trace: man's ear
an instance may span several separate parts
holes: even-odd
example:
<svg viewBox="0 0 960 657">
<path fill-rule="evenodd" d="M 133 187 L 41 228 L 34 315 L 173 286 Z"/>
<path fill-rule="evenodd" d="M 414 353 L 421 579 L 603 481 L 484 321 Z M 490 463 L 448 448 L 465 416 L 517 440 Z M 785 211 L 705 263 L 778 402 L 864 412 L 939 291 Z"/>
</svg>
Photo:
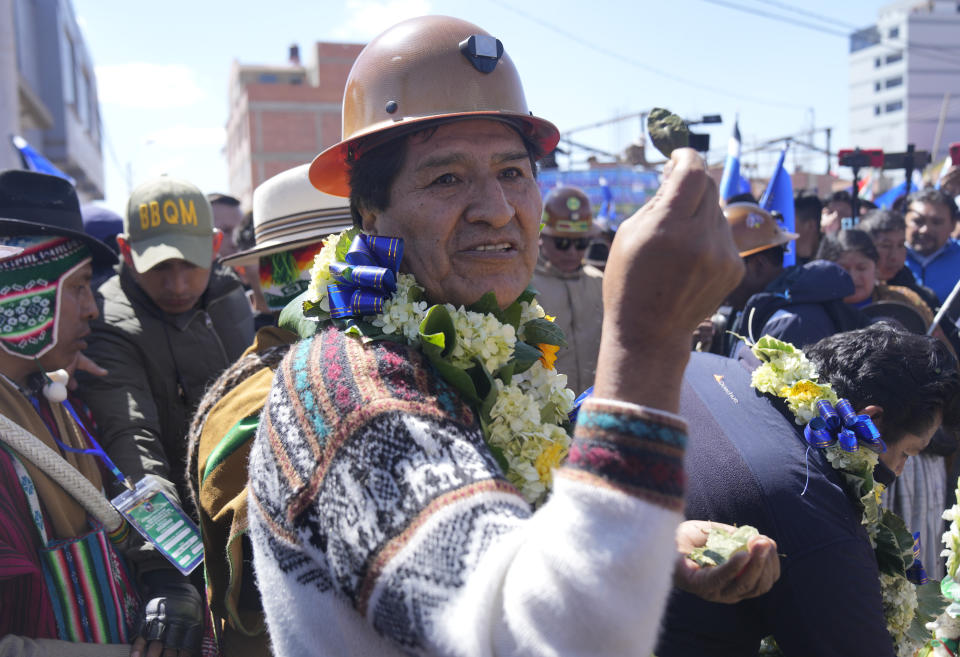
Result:
<svg viewBox="0 0 960 657">
<path fill-rule="evenodd" d="M 118 234 L 116 237 L 117 244 L 120 251 L 120 254 L 125 264 L 129 267 L 135 269 L 132 257 L 130 244 L 124 235 Z"/>
<path fill-rule="evenodd" d="M 224 237 L 224 233 L 218 228 L 214 228 L 213 232 L 212 251 L 212 256 L 211 261 L 216 259 L 220 251 Z"/>
<path fill-rule="evenodd" d="M 377 222 L 379 215 L 378 211 L 373 210 L 365 203 L 361 202 L 357 203 L 356 208 L 361 218 L 361 230 L 368 235 L 377 235 Z"/>
<path fill-rule="evenodd" d="M 882 422 L 883 410 L 881 406 L 877 405 L 869 405 L 858 411 L 858 415 L 861 414 L 867 415 L 872 419 L 878 430 L 882 430 Z"/>
</svg>

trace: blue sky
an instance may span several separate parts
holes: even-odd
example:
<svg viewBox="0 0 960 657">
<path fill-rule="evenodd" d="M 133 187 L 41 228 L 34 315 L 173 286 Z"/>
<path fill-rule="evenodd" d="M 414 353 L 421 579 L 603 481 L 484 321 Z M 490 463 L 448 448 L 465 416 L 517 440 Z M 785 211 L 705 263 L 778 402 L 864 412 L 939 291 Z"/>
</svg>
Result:
<svg viewBox="0 0 960 657">
<path fill-rule="evenodd" d="M 169 0 L 148 3 L 113 0 L 72 0 L 95 64 L 105 133 L 104 162 L 107 181 L 106 205 L 121 213 L 125 206 L 129 171 L 132 184 L 163 172 L 189 179 L 206 191 L 228 191 L 224 156 L 228 72 L 234 59 L 251 64 L 283 64 L 290 44 L 298 42 L 308 64 L 311 44 L 316 41 L 364 42 L 400 19 L 430 13 L 452 15 L 474 22 L 501 39 L 522 74 L 529 107 L 565 131 L 663 105 L 689 119 L 719 112 L 724 124 L 699 128 L 711 134 L 710 162 L 720 160 L 737 113 L 745 149 L 770 139 L 832 126 L 834 150 L 847 146 L 848 39 L 839 35 L 872 24 L 883 2 L 868 0 L 678 0 L 592 0 L 351 0 L 333 1 Z M 572 139 L 606 151 L 620 151 L 639 136 L 639 119 L 572 133 Z M 826 158 L 797 148 L 787 163 L 822 172 Z M 769 175 L 777 153 L 746 155 L 744 160 L 761 175 Z M 787 22 L 766 18 L 756 12 L 790 16 Z M 785 10 L 785 6 L 801 9 L 806 15 Z M 816 23 L 827 32 L 802 26 Z M 829 18 L 830 23 L 819 22 L 813 15 Z"/>
</svg>

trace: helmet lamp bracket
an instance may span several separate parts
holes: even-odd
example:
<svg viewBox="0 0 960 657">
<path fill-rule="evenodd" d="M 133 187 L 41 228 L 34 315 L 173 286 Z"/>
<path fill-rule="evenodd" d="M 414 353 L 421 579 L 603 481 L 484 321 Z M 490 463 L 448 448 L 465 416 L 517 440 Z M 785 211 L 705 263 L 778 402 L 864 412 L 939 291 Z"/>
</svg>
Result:
<svg viewBox="0 0 960 657">
<path fill-rule="evenodd" d="M 489 35 L 475 34 L 460 42 L 459 48 L 462 53 L 479 72 L 486 73 L 492 73 L 504 52 L 502 43 L 497 39 Z"/>
</svg>

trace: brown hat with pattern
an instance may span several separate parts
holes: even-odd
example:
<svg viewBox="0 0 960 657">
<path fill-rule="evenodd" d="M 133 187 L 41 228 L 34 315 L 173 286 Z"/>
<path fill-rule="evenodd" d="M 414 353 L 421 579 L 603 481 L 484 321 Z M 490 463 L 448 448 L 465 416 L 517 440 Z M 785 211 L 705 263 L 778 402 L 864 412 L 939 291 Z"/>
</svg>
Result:
<svg viewBox="0 0 960 657">
<path fill-rule="evenodd" d="M 592 213 L 589 199 L 583 191 L 574 187 L 564 186 L 552 189 L 545 198 L 542 219 L 544 226 L 541 232 L 546 235 L 575 238 L 592 236 L 594 232 Z"/>
<path fill-rule="evenodd" d="M 727 205 L 722 209 L 730 226 L 734 241 L 742 258 L 773 247 L 782 246 L 797 238 L 797 234 L 784 231 L 772 215 L 757 204 L 748 202 L 738 202 Z"/>
</svg>

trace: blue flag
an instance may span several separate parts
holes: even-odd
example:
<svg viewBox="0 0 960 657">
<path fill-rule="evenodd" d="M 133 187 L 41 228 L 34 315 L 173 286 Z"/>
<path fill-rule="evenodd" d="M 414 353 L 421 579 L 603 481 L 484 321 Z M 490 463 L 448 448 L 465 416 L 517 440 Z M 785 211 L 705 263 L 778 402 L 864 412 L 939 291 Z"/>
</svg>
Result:
<svg viewBox="0 0 960 657">
<path fill-rule="evenodd" d="M 873 200 L 879 208 L 890 209 L 895 201 L 901 196 L 907 193 L 906 181 L 904 181 L 878 196 Z M 914 179 L 911 185 L 911 193 L 918 190 L 919 188 L 916 182 L 916 176 L 918 172 L 914 170 Z"/>
<path fill-rule="evenodd" d="M 741 138 L 738 125 L 738 119 L 735 119 L 733 132 L 728 143 L 728 151 L 719 188 L 720 199 L 724 202 L 730 198 L 739 194 L 750 192 L 750 183 L 740 175 Z"/>
<path fill-rule="evenodd" d="M 25 169 L 33 171 L 60 177 L 75 185 L 75 180 L 71 177 L 60 170 L 35 149 L 24 139 L 18 136 L 12 136 L 11 140 L 19 152 Z"/>
<path fill-rule="evenodd" d="M 782 216 L 780 223 L 781 228 L 788 232 L 793 233 L 795 228 L 795 215 L 792 182 L 791 177 L 784 167 L 784 161 L 788 146 L 782 149 L 777 165 L 761 198 L 759 204 L 766 210 L 779 212 Z M 784 266 L 792 266 L 796 260 L 795 241 L 787 242 L 784 258 Z"/>
</svg>

